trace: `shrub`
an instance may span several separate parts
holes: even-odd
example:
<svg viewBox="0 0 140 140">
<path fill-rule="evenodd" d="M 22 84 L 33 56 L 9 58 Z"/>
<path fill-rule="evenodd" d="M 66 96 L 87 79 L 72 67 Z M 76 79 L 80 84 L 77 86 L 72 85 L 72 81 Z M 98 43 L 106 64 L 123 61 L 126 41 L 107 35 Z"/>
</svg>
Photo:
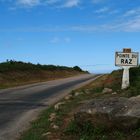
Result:
<svg viewBox="0 0 140 140">
<path fill-rule="evenodd" d="M 16 71 L 26 71 L 41 70 L 47 70 L 51 71 L 62 70 L 71 71 L 75 70 L 73 71 L 83 72 L 83 70 L 77 66 L 73 67 L 74 68 L 70 67 L 63 66 L 47 65 L 42 65 L 38 63 L 38 64 L 27 63 L 20 61 L 10 60 L 5 61 L 7 62 L 0 63 L 0 72 Z"/>
</svg>

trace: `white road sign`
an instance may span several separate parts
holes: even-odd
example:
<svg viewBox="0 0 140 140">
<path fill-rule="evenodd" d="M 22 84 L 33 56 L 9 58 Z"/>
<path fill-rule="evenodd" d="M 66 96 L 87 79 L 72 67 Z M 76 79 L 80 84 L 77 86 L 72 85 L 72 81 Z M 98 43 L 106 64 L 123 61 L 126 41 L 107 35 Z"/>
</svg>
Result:
<svg viewBox="0 0 140 140">
<path fill-rule="evenodd" d="M 130 66 L 134 67 L 139 65 L 139 53 L 134 52 L 130 53 L 116 52 L 115 57 L 115 65 L 118 66 Z"/>
</svg>

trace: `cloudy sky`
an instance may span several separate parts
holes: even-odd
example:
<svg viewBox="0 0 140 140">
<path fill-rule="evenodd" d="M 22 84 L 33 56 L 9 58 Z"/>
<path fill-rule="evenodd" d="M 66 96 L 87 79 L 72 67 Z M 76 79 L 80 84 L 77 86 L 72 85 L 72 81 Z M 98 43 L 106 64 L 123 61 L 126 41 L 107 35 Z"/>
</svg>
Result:
<svg viewBox="0 0 140 140">
<path fill-rule="evenodd" d="M 7 59 L 12 59 L 35 63 L 48 64 L 62 65 L 71 66 L 78 65 L 83 68 L 95 72 L 104 72 L 109 71 L 115 69 L 114 64 L 114 55 L 115 51 L 120 51 L 124 48 L 131 48 L 135 51 L 140 51 L 140 0 L 0 0 L 0 62 L 4 61 Z"/>
</svg>

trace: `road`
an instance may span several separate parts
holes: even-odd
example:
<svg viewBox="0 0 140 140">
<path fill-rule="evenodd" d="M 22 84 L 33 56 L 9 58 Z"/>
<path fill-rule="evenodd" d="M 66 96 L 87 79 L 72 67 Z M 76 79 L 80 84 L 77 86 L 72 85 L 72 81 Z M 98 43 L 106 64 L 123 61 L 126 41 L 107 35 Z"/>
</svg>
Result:
<svg viewBox="0 0 140 140">
<path fill-rule="evenodd" d="M 1 90 L 0 91 L 0 140 L 17 140 L 20 135 L 29 125 L 32 120 L 36 119 L 38 115 L 42 110 L 47 108 L 49 105 L 53 104 L 61 99 L 65 96 L 72 90 L 73 90 L 90 82 L 98 78 L 101 75 L 96 75 L 84 74 L 86 75 L 82 75 L 74 77 L 56 80 L 45 82 L 34 84 L 19 87 Z"/>
</svg>

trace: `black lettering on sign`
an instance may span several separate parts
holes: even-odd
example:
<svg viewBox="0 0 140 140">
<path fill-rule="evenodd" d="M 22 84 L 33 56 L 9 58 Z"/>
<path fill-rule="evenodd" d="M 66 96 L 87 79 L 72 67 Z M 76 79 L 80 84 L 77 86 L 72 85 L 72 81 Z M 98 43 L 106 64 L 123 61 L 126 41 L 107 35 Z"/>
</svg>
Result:
<svg viewBox="0 0 140 140">
<path fill-rule="evenodd" d="M 121 64 L 124 64 L 124 59 L 121 59 Z"/>
<path fill-rule="evenodd" d="M 137 55 L 133 54 L 132 57 L 133 58 L 137 58 Z"/>
<path fill-rule="evenodd" d="M 128 64 L 128 59 L 126 59 L 125 62 L 125 64 Z"/>
<path fill-rule="evenodd" d="M 132 64 L 132 59 L 129 59 L 129 64 Z"/>
<path fill-rule="evenodd" d="M 121 59 L 121 64 L 128 64 L 132 65 L 132 59 Z"/>
</svg>

